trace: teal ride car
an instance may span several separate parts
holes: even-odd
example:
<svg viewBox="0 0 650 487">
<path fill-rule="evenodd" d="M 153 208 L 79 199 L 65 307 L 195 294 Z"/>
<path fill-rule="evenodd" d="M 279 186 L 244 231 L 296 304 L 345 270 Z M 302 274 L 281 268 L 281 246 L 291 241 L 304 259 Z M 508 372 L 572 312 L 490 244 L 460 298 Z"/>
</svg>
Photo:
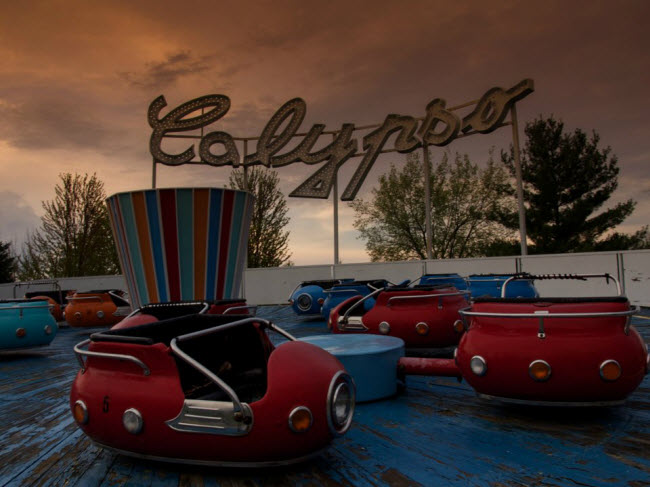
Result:
<svg viewBox="0 0 650 487">
<path fill-rule="evenodd" d="M 50 303 L 45 300 L 10 299 L 12 300 L 0 300 L 0 350 L 8 350 L 29 348 L 49 345 L 55 337 L 58 329 L 57 323 L 50 311 Z"/>
</svg>

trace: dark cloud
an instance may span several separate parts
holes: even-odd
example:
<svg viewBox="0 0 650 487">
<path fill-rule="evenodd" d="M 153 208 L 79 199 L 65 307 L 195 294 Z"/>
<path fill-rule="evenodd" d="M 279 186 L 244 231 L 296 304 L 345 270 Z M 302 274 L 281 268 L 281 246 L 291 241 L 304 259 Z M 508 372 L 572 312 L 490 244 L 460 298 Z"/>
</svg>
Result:
<svg viewBox="0 0 650 487">
<path fill-rule="evenodd" d="M 24 241 L 26 240 L 27 232 L 31 232 L 40 226 L 40 219 L 36 214 L 33 208 L 26 203 L 20 194 L 12 191 L 0 191 L 0 241 L 13 243 L 15 252 L 19 252 Z"/>
<path fill-rule="evenodd" d="M 212 68 L 211 63 L 212 59 L 212 55 L 194 56 L 190 50 L 182 50 L 167 55 L 165 60 L 158 62 L 147 62 L 142 72 L 119 72 L 118 76 L 125 80 L 131 86 L 146 90 L 161 90 L 172 86 L 179 80 L 185 77 L 198 75 L 202 73 L 209 72 Z"/>
</svg>

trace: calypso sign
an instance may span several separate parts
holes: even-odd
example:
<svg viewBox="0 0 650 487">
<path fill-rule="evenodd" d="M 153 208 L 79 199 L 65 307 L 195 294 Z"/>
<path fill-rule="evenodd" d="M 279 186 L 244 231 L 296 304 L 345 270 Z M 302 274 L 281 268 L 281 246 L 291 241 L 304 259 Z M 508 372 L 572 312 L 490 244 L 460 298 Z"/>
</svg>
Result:
<svg viewBox="0 0 650 487">
<path fill-rule="evenodd" d="M 446 101 L 437 97 L 426 106 L 426 114 L 419 125 L 415 117 L 393 114 L 388 114 L 382 125 L 363 137 L 363 153 L 357 153 L 358 141 L 353 136 L 356 125 L 344 122 L 330 144 L 319 150 L 311 152 L 325 130 L 324 124 L 314 124 L 296 147 L 284 153 L 280 152 L 298 132 L 306 112 L 306 102 L 300 98 L 289 100 L 273 115 L 258 138 L 256 152 L 246 155 L 242 161 L 233 137 L 226 132 L 214 131 L 204 135 L 199 142 L 199 160 L 212 166 L 262 165 L 275 168 L 299 162 L 311 165 L 326 162 L 289 195 L 293 197 L 328 198 L 337 169 L 353 156 L 364 156 L 341 197 L 343 201 L 353 200 L 367 175 L 391 135 L 397 133 L 393 148 L 401 153 L 408 153 L 424 145 L 445 146 L 461 134 L 489 133 L 501 127 L 512 105 L 534 91 L 533 79 L 525 79 L 507 90 L 497 87 L 488 90 L 478 101 L 471 112 L 462 119 L 446 108 Z M 200 129 L 222 118 L 230 109 L 230 99 L 224 95 L 207 95 L 182 104 L 160 118 L 160 112 L 167 104 L 162 94 L 149 105 L 148 121 L 153 130 L 150 139 L 150 150 L 155 162 L 174 166 L 192 162 L 196 156 L 194 145 L 179 154 L 167 154 L 160 146 L 166 134 Z M 200 109 L 210 109 L 199 116 L 185 118 Z M 211 150 L 214 145 L 221 145 L 221 153 L 216 154 Z"/>
</svg>

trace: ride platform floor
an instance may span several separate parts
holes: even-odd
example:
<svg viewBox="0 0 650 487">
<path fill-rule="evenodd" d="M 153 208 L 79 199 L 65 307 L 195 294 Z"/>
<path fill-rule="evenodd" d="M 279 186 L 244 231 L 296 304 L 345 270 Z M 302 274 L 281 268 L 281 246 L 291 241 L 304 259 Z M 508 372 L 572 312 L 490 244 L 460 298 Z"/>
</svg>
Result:
<svg viewBox="0 0 650 487">
<path fill-rule="evenodd" d="M 450 378 L 408 377 L 404 391 L 389 399 L 357 405 L 351 430 L 316 458 L 295 466 L 258 469 L 211 468 L 145 461 L 115 454 L 95 446 L 75 425 L 68 406 L 69 387 L 79 368 L 72 347 L 96 330 L 61 328 L 52 345 L 33 351 L 0 352 L 0 486 L 248 486 L 469 486 L 650 486 L 650 375 L 624 405 L 615 407 L 570 409 L 495 405 L 481 401 L 467 384 Z M 324 321 L 296 318 L 288 307 L 261 307 L 257 315 L 270 319 L 298 337 L 328 333 Z M 645 309 L 632 320 L 646 341 L 650 343 L 650 311 Z"/>
</svg>

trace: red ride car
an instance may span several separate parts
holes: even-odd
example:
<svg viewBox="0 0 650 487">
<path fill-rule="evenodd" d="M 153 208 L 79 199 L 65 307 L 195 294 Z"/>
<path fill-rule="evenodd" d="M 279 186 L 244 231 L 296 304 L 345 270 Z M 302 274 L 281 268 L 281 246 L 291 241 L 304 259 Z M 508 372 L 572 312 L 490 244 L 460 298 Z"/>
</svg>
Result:
<svg viewBox="0 0 650 487">
<path fill-rule="evenodd" d="M 376 291 L 365 297 L 358 296 L 352 297 L 337 306 L 331 313 L 327 326 L 335 333 L 365 333 L 394 336 L 403 339 L 406 347 L 416 348 L 437 347 L 445 347 L 457 344 L 464 330 L 460 317 L 459 310 L 468 306 L 467 292 L 458 290 L 452 286 L 443 286 L 389 287 Z M 365 312 L 363 302 L 374 297 L 377 301 L 372 308 Z"/>
<path fill-rule="evenodd" d="M 316 346 L 298 341 L 266 320 L 250 317 L 202 314 L 185 316 L 127 328 L 97 333 L 74 348 L 82 368 L 71 387 L 70 405 L 74 418 L 86 434 L 98 445 L 132 456 L 175 462 L 229 466 L 261 466 L 294 463 L 316 454 L 350 427 L 354 409 L 355 388 L 352 379 L 334 356 Z M 278 332 L 290 340 L 275 347 L 267 337 L 267 329 Z"/>
<path fill-rule="evenodd" d="M 642 338 L 630 323 L 631 316 L 636 310 L 619 291 L 619 296 L 605 297 L 476 298 L 471 307 L 460 312 L 466 317 L 468 328 L 459 345 L 456 356 L 456 363 L 462 375 L 481 397 L 504 402 L 559 406 L 610 405 L 622 403 L 639 385 L 648 371 L 648 350 Z M 603 277 L 618 284 L 613 276 L 606 275 L 564 275 L 534 276 L 534 279 L 571 279 L 584 280 L 590 277 Z"/>
</svg>

